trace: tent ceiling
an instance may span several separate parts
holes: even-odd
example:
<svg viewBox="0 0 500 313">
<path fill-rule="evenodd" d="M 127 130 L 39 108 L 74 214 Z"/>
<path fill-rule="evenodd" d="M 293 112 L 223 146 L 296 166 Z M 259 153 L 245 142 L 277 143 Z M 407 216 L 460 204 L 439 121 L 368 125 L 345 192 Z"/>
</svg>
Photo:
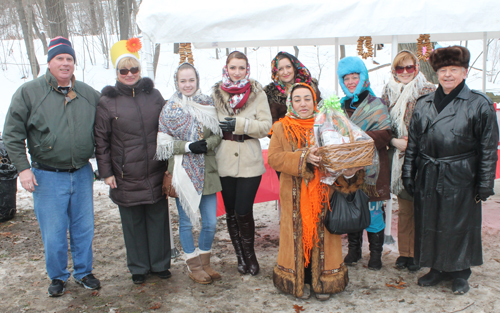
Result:
<svg viewBox="0 0 500 313">
<path fill-rule="evenodd" d="M 451 41 L 481 39 L 486 31 L 488 38 L 500 38 L 500 1 L 496 0 L 473 1 L 467 0 L 383 0 L 322 1 L 318 0 L 272 0 L 234 1 L 230 2 L 218 0 L 206 1 L 169 1 L 167 6 L 164 0 L 143 0 L 137 17 L 137 21 L 143 33 L 153 41 L 158 43 L 191 42 L 198 48 L 261 46 L 322 45 L 333 45 L 338 37 L 338 44 L 356 44 L 359 36 L 372 36 L 372 43 L 391 43 L 395 35 L 398 42 L 415 42 L 420 34 L 431 34 L 431 41 Z"/>
</svg>

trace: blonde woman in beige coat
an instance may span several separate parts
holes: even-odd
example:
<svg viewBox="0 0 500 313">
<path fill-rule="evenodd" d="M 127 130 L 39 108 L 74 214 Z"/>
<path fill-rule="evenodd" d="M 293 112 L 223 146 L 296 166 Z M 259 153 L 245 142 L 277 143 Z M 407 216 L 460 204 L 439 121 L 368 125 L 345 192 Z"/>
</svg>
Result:
<svg viewBox="0 0 500 313">
<path fill-rule="evenodd" d="M 241 52 L 235 51 L 228 56 L 223 72 L 223 80 L 215 84 L 212 91 L 212 95 L 223 134 L 223 139 L 216 154 L 217 163 L 222 186 L 222 195 L 226 211 L 226 218 L 228 230 L 236 253 L 238 264 L 238 271 L 242 274 L 258 275 L 259 265 L 254 250 L 255 225 L 253 215 L 253 204 L 262 176 L 265 170 L 261 147 L 258 139 L 266 136 L 271 128 L 272 124 L 272 119 L 266 95 L 261 85 L 256 81 L 249 78 L 250 70 L 247 57 Z"/>
</svg>

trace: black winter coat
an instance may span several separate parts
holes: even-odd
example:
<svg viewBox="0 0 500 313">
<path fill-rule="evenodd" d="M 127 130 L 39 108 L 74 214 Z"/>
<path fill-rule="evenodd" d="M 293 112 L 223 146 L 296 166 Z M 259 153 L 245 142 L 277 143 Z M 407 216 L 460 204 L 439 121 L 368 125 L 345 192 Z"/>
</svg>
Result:
<svg viewBox="0 0 500 313">
<path fill-rule="evenodd" d="M 438 114 L 434 104 L 434 92 L 420 98 L 416 105 L 410 125 L 408 145 L 406 151 L 402 177 L 415 179 L 414 209 L 415 217 L 415 260 L 423 267 L 429 267 L 446 272 L 463 270 L 482 263 L 481 228 L 482 221 L 481 203 L 476 203 L 475 196 L 479 187 L 493 188 L 497 158 L 497 147 L 499 139 L 497 118 L 491 100 L 480 92 L 472 91 L 465 85 L 456 98 Z"/>
<path fill-rule="evenodd" d="M 97 108 L 94 131 L 96 143 L 96 155 L 100 177 L 106 178 L 114 175 L 116 180 L 117 188 L 110 190 L 110 197 L 116 204 L 126 207 L 155 203 L 162 199 L 162 183 L 164 174 L 166 170 L 166 162 L 154 160 L 158 127 L 158 121 L 160 113 L 165 101 L 159 91 L 155 89 L 153 81 L 148 78 L 142 78 L 134 88 L 117 82 L 115 86 L 108 86 L 104 88 Z"/>
</svg>

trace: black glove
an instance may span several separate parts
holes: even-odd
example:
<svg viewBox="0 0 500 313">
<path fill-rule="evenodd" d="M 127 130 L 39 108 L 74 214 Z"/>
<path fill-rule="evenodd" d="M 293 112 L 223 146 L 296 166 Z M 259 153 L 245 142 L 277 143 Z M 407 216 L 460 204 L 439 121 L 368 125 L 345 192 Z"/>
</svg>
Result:
<svg viewBox="0 0 500 313">
<path fill-rule="evenodd" d="M 220 123 L 219 125 L 222 131 L 231 132 L 233 132 L 235 129 L 236 119 L 234 118 L 226 117 L 225 120 L 227 121 L 220 121 Z"/>
<path fill-rule="evenodd" d="M 402 178 L 403 182 L 403 184 L 407 192 L 413 197 L 414 193 L 414 180 L 411 178 Z"/>
<path fill-rule="evenodd" d="M 476 197 L 476 201 L 479 202 L 479 200 L 482 201 L 486 201 L 488 197 L 489 197 L 495 194 L 492 188 L 489 188 L 479 187 L 478 190 Z"/>
<path fill-rule="evenodd" d="M 189 150 L 190 149 L 192 153 L 199 154 L 206 153 L 207 151 L 207 145 L 206 140 L 202 140 L 191 143 L 189 146 Z"/>
</svg>

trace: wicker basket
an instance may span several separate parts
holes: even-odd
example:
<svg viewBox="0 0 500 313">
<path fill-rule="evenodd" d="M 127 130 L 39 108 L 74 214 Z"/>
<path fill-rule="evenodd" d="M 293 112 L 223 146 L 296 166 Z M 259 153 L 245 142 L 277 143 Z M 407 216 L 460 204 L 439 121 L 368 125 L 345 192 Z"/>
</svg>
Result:
<svg viewBox="0 0 500 313">
<path fill-rule="evenodd" d="M 367 166 L 372 165 L 375 151 L 375 145 L 373 139 L 369 139 L 356 141 L 354 139 L 351 123 L 346 117 L 342 116 L 336 116 L 342 118 L 348 130 L 350 142 L 348 143 L 323 146 L 318 148 L 318 154 L 321 158 L 319 169 L 322 171 L 337 171 L 350 168 Z"/>
</svg>

